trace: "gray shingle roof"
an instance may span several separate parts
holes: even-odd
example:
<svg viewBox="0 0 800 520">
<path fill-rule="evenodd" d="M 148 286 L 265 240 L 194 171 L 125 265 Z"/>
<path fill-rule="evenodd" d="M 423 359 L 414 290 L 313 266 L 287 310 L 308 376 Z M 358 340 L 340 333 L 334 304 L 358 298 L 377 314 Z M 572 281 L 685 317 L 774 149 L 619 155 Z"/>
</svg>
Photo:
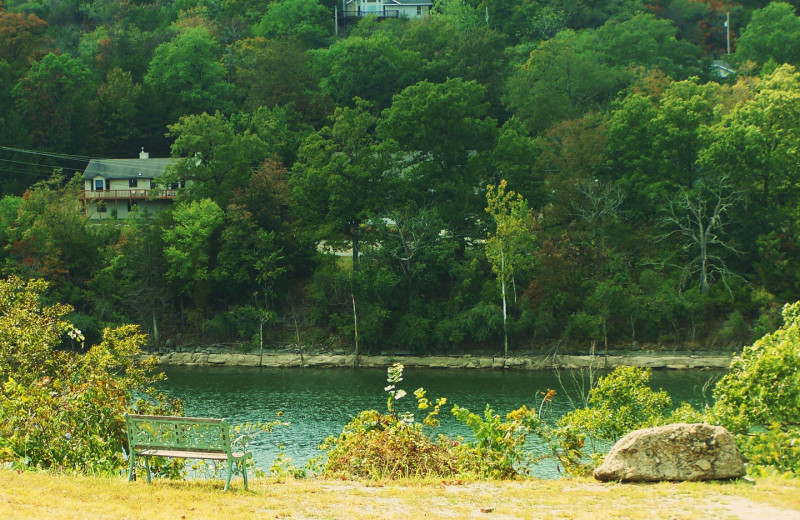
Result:
<svg viewBox="0 0 800 520">
<path fill-rule="evenodd" d="M 384 6 L 392 4 L 398 5 L 409 6 L 415 6 L 419 5 L 424 6 L 432 6 L 432 0 L 389 0 L 384 2 Z M 347 5 L 348 4 L 352 3 L 356 0 L 346 0 Z"/>
<path fill-rule="evenodd" d="M 98 176 L 108 179 L 153 178 L 160 178 L 169 164 L 176 160 L 175 159 L 165 158 L 154 158 L 152 159 L 94 159 L 90 161 L 84 173 L 84 179 L 92 179 Z"/>
</svg>

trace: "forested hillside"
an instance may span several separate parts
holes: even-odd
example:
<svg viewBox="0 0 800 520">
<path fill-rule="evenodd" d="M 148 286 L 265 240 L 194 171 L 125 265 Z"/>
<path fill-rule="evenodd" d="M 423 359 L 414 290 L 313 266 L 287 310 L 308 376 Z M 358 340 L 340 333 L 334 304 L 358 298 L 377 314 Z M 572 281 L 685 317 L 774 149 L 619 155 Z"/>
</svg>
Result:
<svg viewBox="0 0 800 520">
<path fill-rule="evenodd" d="M 162 341 L 311 345 L 366 353 L 391 350 L 424 353 L 603 348 L 737 348 L 778 327 L 782 304 L 800 299 L 800 72 L 800 24 L 796 4 L 746 0 L 434 0 L 434 14 L 419 19 L 364 19 L 336 25 L 331 0 L 3 0 L 0 15 L 0 253 L 4 274 L 48 280 L 53 301 L 69 302 L 77 310 L 69 319 L 95 341 L 104 325 L 136 322 Z M 89 158 L 134 158 L 143 147 L 153 157 L 178 158 L 164 183 L 190 181 L 170 211 L 121 220 L 88 221 L 77 196 Z"/>
</svg>

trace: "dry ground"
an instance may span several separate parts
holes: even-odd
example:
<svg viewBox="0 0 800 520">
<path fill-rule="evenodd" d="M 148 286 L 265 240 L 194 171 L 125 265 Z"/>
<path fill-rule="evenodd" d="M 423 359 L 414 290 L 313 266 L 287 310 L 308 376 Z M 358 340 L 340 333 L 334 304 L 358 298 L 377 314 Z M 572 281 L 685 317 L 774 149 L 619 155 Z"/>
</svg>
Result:
<svg viewBox="0 0 800 520">
<path fill-rule="evenodd" d="M 317 479 L 281 481 L 266 479 L 252 481 L 249 492 L 244 492 L 240 479 L 232 482 L 232 492 L 223 492 L 221 481 L 157 481 L 150 485 L 142 482 L 127 483 L 124 478 L 91 478 L 0 470 L 0 519 L 154 519 L 345 519 L 488 519 L 745 519 L 800 520 L 800 481 L 774 478 L 759 480 L 754 483 L 692 483 L 643 485 L 603 484 L 588 480 L 578 480 L 459 483 L 455 482 L 396 482 L 381 484 Z"/>
</svg>

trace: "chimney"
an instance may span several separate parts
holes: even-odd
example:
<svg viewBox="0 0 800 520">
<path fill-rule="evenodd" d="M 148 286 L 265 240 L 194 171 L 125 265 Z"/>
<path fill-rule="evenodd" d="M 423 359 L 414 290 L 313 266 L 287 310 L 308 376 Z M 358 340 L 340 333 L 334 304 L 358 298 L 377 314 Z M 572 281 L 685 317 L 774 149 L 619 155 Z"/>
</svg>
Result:
<svg viewBox="0 0 800 520">
<path fill-rule="evenodd" d="M 149 159 L 149 153 L 144 151 L 144 147 L 142 147 L 140 152 L 139 157 L 141 159 Z"/>
</svg>

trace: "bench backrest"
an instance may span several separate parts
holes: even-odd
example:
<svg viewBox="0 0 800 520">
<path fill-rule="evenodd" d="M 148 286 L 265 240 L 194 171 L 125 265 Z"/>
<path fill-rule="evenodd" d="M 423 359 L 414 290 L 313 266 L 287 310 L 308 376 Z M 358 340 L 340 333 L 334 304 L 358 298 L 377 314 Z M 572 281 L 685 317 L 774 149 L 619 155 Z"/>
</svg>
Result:
<svg viewBox="0 0 800 520">
<path fill-rule="evenodd" d="M 231 450 L 229 426 L 225 419 L 161 416 L 149 415 L 125 414 L 130 449 L 160 449 L 192 451 L 222 452 L 230 455 Z"/>
</svg>

